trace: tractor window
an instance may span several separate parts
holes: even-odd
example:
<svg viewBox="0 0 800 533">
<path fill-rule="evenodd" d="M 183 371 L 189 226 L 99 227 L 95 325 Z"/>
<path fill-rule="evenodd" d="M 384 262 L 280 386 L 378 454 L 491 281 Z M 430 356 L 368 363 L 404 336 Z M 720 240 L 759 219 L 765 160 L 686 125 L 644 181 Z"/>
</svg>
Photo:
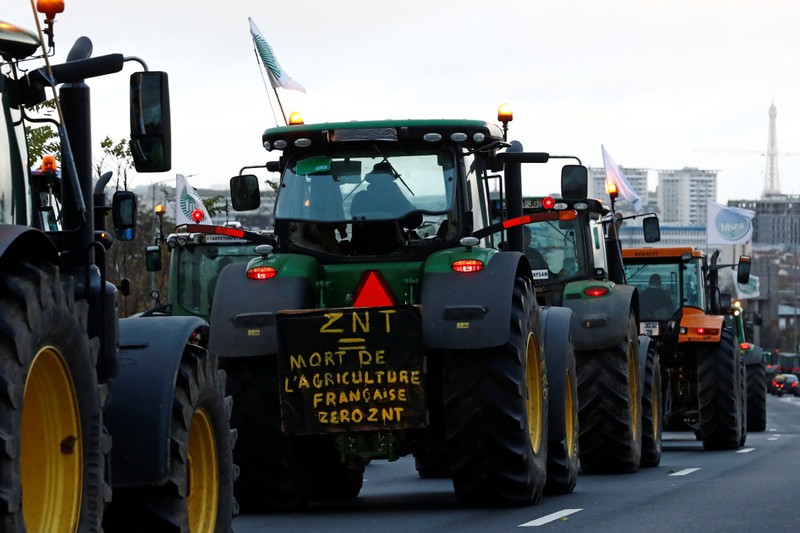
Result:
<svg viewBox="0 0 800 533">
<path fill-rule="evenodd" d="M 367 155 L 353 152 L 334 157 L 325 156 L 303 157 L 290 164 L 283 175 L 274 211 L 276 221 L 289 231 L 283 235 L 291 245 L 336 255 L 377 255 L 428 245 L 455 236 L 451 213 L 454 207 L 456 172 L 454 154 L 447 152 L 376 154 L 373 146 Z"/>
<path fill-rule="evenodd" d="M 535 279 L 543 282 L 556 280 L 560 281 L 576 277 L 586 277 L 586 263 L 584 254 L 583 233 L 580 223 L 580 219 L 559 221 L 543 221 L 526 225 L 524 230 L 525 244 L 525 253 L 529 258 Z M 545 262 L 541 263 L 540 256 Z"/>
<path fill-rule="evenodd" d="M 680 276 L 681 264 L 676 262 L 670 263 L 654 263 L 638 264 L 627 260 L 624 267 L 628 284 L 636 287 L 639 293 L 640 312 L 641 320 L 646 321 L 669 320 L 678 309 L 681 298 Z"/>
</svg>

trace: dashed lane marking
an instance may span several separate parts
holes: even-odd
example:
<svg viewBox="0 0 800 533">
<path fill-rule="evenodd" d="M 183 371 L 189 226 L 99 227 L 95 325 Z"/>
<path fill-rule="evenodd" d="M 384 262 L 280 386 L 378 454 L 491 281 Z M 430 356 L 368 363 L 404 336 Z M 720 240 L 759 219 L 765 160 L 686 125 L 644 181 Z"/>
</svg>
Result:
<svg viewBox="0 0 800 533">
<path fill-rule="evenodd" d="M 537 527 L 557 520 L 562 519 L 572 514 L 582 511 L 584 509 L 563 509 L 563 510 L 552 513 L 529 522 L 524 523 L 519 525 L 518 527 Z"/>
<path fill-rule="evenodd" d="M 670 474 L 670 476 L 684 476 L 700 470 L 700 468 L 687 468 Z"/>
<path fill-rule="evenodd" d="M 736 453 L 744 454 L 745 453 L 749 453 L 755 450 L 755 448 L 744 448 L 742 449 L 737 451 Z"/>
</svg>

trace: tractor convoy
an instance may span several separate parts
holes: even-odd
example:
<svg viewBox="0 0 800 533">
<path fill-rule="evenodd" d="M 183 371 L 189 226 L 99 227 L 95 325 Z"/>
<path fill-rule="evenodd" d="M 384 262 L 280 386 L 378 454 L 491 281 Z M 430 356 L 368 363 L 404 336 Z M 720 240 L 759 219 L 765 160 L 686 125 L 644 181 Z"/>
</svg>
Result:
<svg viewBox="0 0 800 533">
<path fill-rule="evenodd" d="M 117 287 L 108 280 L 107 250 L 115 241 L 105 224 L 110 211 L 117 241 L 131 240 L 135 233 L 136 198 L 131 191 L 116 190 L 111 206 L 106 205 L 104 188 L 109 176 L 92 179 L 90 91 L 84 80 L 121 71 L 128 61 L 142 61 L 116 53 L 92 58 L 92 41 L 84 37 L 77 40 L 64 64 L 49 64 L 55 14 L 63 10 L 63 2 L 39 2 L 40 11 L 45 13 L 48 39 L 5 22 L 0 23 L 0 162 L 0 380 L 3 384 L 0 403 L 0 532 L 188 531 L 209 533 L 231 531 L 236 505 L 232 490 L 237 470 L 231 459 L 236 436 L 230 425 L 231 398 L 225 394 L 225 376 L 214 355 L 207 350 L 208 323 L 197 317 L 118 318 Z M 131 149 L 138 172 L 162 172 L 170 169 L 170 126 L 167 74 L 147 70 L 130 74 Z M 60 173 L 50 158 L 43 172 L 30 172 L 25 128 L 43 123 L 35 109 L 49 98 L 57 104 L 58 120 L 45 119 L 58 129 Z"/>
<path fill-rule="evenodd" d="M 230 531 L 237 509 L 250 512 L 300 509 L 311 501 L 356 498 L 368 462 L 413 456 L 420 477 L 448 477 L 460 501 L 480 505 L 530 505 L 544 494 L 571 494 L 581 473 L 623 473 L 660 465 L 662 430 L 691 430 L 708 450 L 742 447 L 748 432 L 766 429 L 766 372 L 741 315 L 720 293 L 718 270 L 736 266 L 740 283 L 748 281 L 749 257 L 729 266 L 690 248 L 623 248 L 617 233 L 624 220 L 641 218 L 646 242 L 660 240 L 656 215 L 621 216 L 601 200 L 587 198 L 587 167 L 562 163 L 560 196 L 524 197 L 522 177 L 566 157 L 525 151 L 519 142 L 506 140 L 511 113 L 502 106 L 496 123 L 462 119 L 360 121 L 306 124 L 300 120 L 264 131 L 261 143 L 274 158 L 264 166 L 279 178 L 271 231 L 197 224 L 184 225 L 147 248 L 147 270 L 160 270 L 163 243 L 170 252 L 168 301 L 128 318 L 118 318 L 118 287 L 108 279 L 107 248 L 135 237 L 136 197 L 118 187 L 107 207 L 104 189 L 111 175 L 92 178 L 89 78 L 117 73 L 132 59 L 117 53 L 93 58 L 91 40 L 79 38 L 64 64 L 51 65 L 42 36 L 0 22 L 0 154 L 0 325 L 0 443 L 0 531 Z M 169 81 L 165 73 L 145 70 L 131 74 L 131 151 L 137 172 L 170 171 Z M 40 171 L 31 171 L 24 128 L 39 121 L 36 108 L 50 98 L 57 104 L 60 172 L 50 162 Z M 240 174 L 231 179 L 231 203 L 239 212 L 258 208 L 262 197 L 256 175 Z M 64 3 L 40 2 L 52 48 L 52 23 Z"/>
</svg>

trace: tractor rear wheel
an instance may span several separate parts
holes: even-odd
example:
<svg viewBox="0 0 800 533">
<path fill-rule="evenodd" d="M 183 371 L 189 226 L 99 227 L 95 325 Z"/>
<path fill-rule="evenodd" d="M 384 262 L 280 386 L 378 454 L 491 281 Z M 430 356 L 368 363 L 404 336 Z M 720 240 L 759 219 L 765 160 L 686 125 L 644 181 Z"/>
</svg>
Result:
<svg viewBox="0 0 800 533">
<path fill-rule="evenodd" d="M 700 436 L 705 449 L 717 450 L 738 449 L 741 438 L 741 415 L 738 353 L 738 349 L 735 345 L 732 329 L 723 327 L 719 342 L 697 356 L 700 427 Z"/>
<path fill-rule="evenodd" d="M 576 354 L 578 375 L 579 417 L 580 436 L 579 440 L 581 469 L 586 473 L 618 473 L 635 472 L 639 468 L 642 450 L 641 397 L 638 362 L 638 329 L 635 315 L 631 309 L 627 318 L 628 324 L 625 337 L 614 348 L 593 352 L 580 352 Z"/>
<path fill-rule="evenodd" d="M 766 370 L 761 362 L 746 366 L 747 378 L 747 430 L 754 432 L 763 432 L 766 428 Z"/>
<path fill-rule="evenodd" d="M 570 334 L 572 321 L 574 316 L 569 308 L 552 307 L 543 312 L 543 329 L 545 337 L 545 352 L 546 356 L 549 412 L 548 417 L 548 444 L 546 494 L 567 494 L 573 492 L 578 477 L 579 467 L 578 438 L 579 431 L 578 417 L 577 375 L 573 343 Z M 562 320 L 556 320 L 557 315 L 566 317 Z"/>
<path fill-rule="evenodd" d="M 231 532 L 233 516 L 238 510 L 233 494 L 234 468 L 232 454 L 236 438 L 230 427 L 231 398 L 225 396 L 226 373 L 218 368 L 217 357 L 203 348 L 189 344 L 184 350 L 177 376 L 177 381 L 171 407 L 170 448 L 167 482 L 163 486 L 131 489 L 115 488 L 105 527 L 106 531 L 166 531 L 200 533 Z"/>
<path fill-rule="evenodd" d="M 642 399 L 642 451 L 640 467 L 657 467 L 660 463 L 662 452 L 662 433 L 661 380 L 660 357 L 654 348 L 648 350 L 645 366 L 644 387 Z"/>
<path fill-rule="evenodd" d="M 448 456 L 455 492 L 458 498 L 466 503 L 484 505 L 528 505 L 539 501 L 544 488 L 546 477 L 548 403 L 546 385 L 546 364 L 540 349 L 539 315 L 530 278 L 518 277 L 514 285 L 509 341 L 495 349 L 461 350 L 446 353 L 444 361 L 444 403 Z"/>
<path fill-rule="evenodd" d="M 274 511 L 295 510 L 303 507 L 308 503 L 311 486 L 311 474 L 308 463 L 291 438 L 283 434 L 281 427 L 281 413 L 279 399 L 278 363 L 275 354 L 270 356 L 223 359 L 222 364 L 227 373 L 228 392 L 233 396 L 233 407 L 230 424 L 238 431 L 237 445 L 234 451 L 234 462 L 240 467 L 240 474 L 235 485 L 236 497 L 243 512 L 254 513 Z"/>
<path fill-rule="evenodd" d="M 4 384 L 0 402 L 0 532 L 33 531 L 98 531 L 111 490 L 106 483 L 105 464 L 110 448 L 110 439 L 103 430 L 102 408 L 106 389 L 98 385 L 95 369 L 99 346 L 97 339 L 89 340 L 87 333 L 88 306 L 85 300 L 74 300 L 74 278 L 61 273 L 55 265 L 47 263 L 7 264 L 0 277 L 0 380 Z"/>
</svg>

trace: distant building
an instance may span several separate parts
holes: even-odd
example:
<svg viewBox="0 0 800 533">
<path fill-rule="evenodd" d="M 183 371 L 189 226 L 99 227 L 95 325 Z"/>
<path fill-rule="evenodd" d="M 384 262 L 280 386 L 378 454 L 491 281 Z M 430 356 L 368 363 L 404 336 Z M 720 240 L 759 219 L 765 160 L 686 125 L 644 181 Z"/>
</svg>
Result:
<svg viewBox="0 0 800 533">
<path fill-rule="evenodd" d="M 658 204 L 660 208 L 660 220 L 662 224 L 683 227 L 700 227 L 705 228 L 707 220 L 707 200 L 717 201 L 717 171 L 700 169 L 691 167 L 685 167 L 679 170 L 658 170 Z"/>
<path fill-rule="evenodd" d="M 800 196 L 782 195 L 769 195 L 757 200 L 728 200 L 728 205 L 750 210 L 755 212 L 753 223 L 753 243 L 774 244 L 779 243 L 792 246 L 800 246 Z"/>
</svg>

